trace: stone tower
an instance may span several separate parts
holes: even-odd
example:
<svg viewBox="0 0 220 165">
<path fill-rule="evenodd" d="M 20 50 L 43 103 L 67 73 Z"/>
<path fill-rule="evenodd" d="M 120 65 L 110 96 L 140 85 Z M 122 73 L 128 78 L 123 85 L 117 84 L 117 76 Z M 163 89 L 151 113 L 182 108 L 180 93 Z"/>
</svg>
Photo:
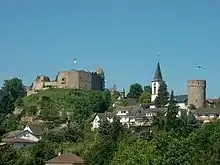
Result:
<svg viewBox="0 0 220 165">
<path fill-rule="evenodd" d="M 160 66 L 160 64 L 158 61 L 157 66 L 154 78 L 152 82 L 152 89 L 151 102 L 153 102 L 156 98 L 157 97 L 160 84 L 163 83 L 163 79 Z"/>
<path fill-rule="evenodd" d="M 189 80 L 188 83 L 188 105 L 193 104 L 197 108 L 205 107 L 206 101 L 206 81 L 204 80 Z"/>
</svg>

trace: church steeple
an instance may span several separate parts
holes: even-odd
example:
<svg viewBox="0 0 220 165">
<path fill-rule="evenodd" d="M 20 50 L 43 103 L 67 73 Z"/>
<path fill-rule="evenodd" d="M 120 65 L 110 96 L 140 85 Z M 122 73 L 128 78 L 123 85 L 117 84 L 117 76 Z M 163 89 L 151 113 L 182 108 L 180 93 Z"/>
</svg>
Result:
<svg viewBox="0 0 220 165">
<path fill-rule="evenodd" d="M 158 61 L 156 70 L 154 78 L 153 82 L 154 81 L 158 82 L 159 81 L 163 81 L 161 70 L 159 61 Z"/>
<path fill-rule="evenodd" d="M 163 84 L 163 80 L 161 70 L 159 61 L 158 61 L 156 70 L 154 78 L 152 82 L 152 89 L 151 102 L 155 102 L 154 101 L 158 95 L 158 91 L 161 84 L 162 82 Z"/>
</svg>

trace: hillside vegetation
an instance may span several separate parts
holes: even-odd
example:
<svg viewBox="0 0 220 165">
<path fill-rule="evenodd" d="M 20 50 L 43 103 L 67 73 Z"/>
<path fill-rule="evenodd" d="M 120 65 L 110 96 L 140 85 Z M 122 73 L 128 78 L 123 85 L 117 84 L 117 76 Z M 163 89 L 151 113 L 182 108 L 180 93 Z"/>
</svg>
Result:
<svg viewBox="0 0 220 165">
<path fill-rule="evenodd" d="M 220 119 L 213 120 L 213 122 L 202 125 L 196 119 L 192 110 L 177 117 L 180 108 L 176 105 L 173 90 L 169 97 L 162 97 L 163 94 L 167 95 L 165 87 L 158 95 L 161 95 L 157 103 L 158 107 L 163 107 L 168 99 L 168 106 L 166 111 L 166 115 L 162 112 L 153 117 L 153 124 L 150 126 L 142 126 L 134 128 L 121 124 L 119 119 L 115 118 L 110 123 L 107 119 L 100 122 L 100 127 L 96 130 L 92 131 L 87 127 L 90 115 L 95 112 L 103 112 L 109 109 L 112 103 L 112 99 L 108 90 L 103 92 L 68 89 L 52 89 L 40 92 L 40 93 L 25 97 L 25 89 L 21 80 L 14 78 L 10 80 L 6 80 L 3 86 L 0 90 L 0 136 L 4 137 L 4 134 L 10 131 L 22 129 L 19 122 L 21 116 L 35 116 L 40 119 L 46 121 L 45 127 L 51 124 L 56 127 L 68 120 L 66 127 L 59 127 L 59 129 L 46 129 L 40 141 L 31 147 L 20 149 L 14 149 L 9 145 L 0 145 L 0 165 L 44 165 L 47 160 L 57 156 L 59 152 L 72 152 L 84 158 L 86 165 L 220 165 Z M 140 85 L 136 84 L 131 86 L 129 97 L 133 98 L 140 98 L 139 101 L 147 102 L 149 98 L 149 94 L 147 94 L 149 87 L 142 90 Z M 12 115 L 15 110 L 15 105 L 19 109 L 23 110 L 21 115 Z"/>
<path fill-rule="evenodd" d="M 110 104 L 109 100 L 111 97 L 108 91 L 103 92 L 97 91 L 86 91 L 74 89 L 60 89 L 50 89 L 42 91 L 36 94 L 31 95 L 23 98 L 23 100 L 17 105 L 23 108 L 23 116 L 37 116 L 44 120 L 50 121 L 58 119 L 64 119 L 68 118 L 74 120 L 78 122 L 82 122 L 92 115 L 92 113 L 97 112 L 101 113 L 107 110 Z"/>
</svg>

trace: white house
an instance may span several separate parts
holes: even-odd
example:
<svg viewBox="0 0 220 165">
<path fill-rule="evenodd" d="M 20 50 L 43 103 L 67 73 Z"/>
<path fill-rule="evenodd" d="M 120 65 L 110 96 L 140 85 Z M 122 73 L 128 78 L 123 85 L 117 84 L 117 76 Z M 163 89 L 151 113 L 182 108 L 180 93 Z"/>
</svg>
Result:
<svg viewBox="0 0 220 165">
<path fill-rule="evenodd" d="M 92 125 L 91 130 L 95 130 L 95 129 L 99 128 L 101 121 L 104 121 L 102 120 L 106 119 L 111 122 L 113 121 L 113 118 L 108 117 L 105 113 L 95 113 L 93 117 L 91 125 Z"/>
<path fill-rule="evenodd" d="M 15 149 L 28 147 L 33 145 L 40 140 L 40 139 L 31 133 L 30 131 L 26 130 L 22 130 L 20 131 L 12 131 L 7 134 L 6 134 L 5 138 L 2 139 L 2 141 L 6 144 L 12 145 Z"/>
<path fill-rule="evenodd" d="M 135 105 L 137 106 L 129 106 L 123 107 L 125 106 L 118 107 L 110 114 L 101 113 L 97 113 L 94 115 L 91 125 L 92 123 L 92 130 L 99 128 L 100 124 L 100 122 L 104 119 L 106 119 L 110 121 L 111 122 L 113 121 L 113 117 L 117 117 L 123 125 L 127 125 L 128 127 L 133 126 L 141 126 L 146 125 L 148 121 L 148 116 L 147 118 L 146 111 L 139 105 Z"/>
</svg>

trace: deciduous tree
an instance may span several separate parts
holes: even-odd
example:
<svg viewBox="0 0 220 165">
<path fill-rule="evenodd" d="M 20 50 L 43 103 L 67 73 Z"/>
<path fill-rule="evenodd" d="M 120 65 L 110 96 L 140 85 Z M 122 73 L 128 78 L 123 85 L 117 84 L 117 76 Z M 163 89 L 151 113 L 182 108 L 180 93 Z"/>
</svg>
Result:
<svg viewBox="0 0 220 165">
<path fill-rule="evenodd" d="M 144 86 L 144 90 L 140 97 L 139 98 L 139 103 L 144 107 L 148 108 L 150 106 L 151 100 L 151 87 L 149 86 Z"/>
<path fill-rule="evenodd" d="M 140 84 L 136 83 L 135 83 L 131 85 L 130 84 L 130 89 L 128 94 L 127 95 L 128 98 L 134 98 L 139 99 L 139 98 L 143 92 L 142 86 Z"/>
</svg>

